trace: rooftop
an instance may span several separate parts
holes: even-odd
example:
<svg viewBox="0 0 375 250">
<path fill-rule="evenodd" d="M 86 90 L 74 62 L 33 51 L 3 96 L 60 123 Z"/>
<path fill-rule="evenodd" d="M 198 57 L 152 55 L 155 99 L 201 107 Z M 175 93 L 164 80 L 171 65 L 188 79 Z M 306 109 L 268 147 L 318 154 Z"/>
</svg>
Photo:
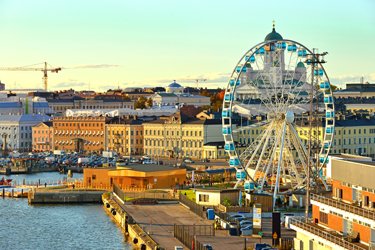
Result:
<svg viewBox="0 0 375 250">
<path fill-rule="evenodd" d="M 283 38 L 280 34 L 275 31 L 275 24 L 273 24 L 273 28 L 271 33 L 270 33 L 265 37 L 264 41 L 280 40 L 283 40 Z"/>
<path fill-rule="evenodd" d="M 166 165 L 148 164 L 131 164 L 126 166 L 122 169 L 128 169 L 141 172 L 150 172 L 167 171 L 178 170 L 182 168 L 177 168 L 170 166 Z M 123 170 L 120 168 L 116 170 Z"/>
<path fill-rule="evenodd" d="M 1 115 L 1 122 L 34 122 L 47 121 L 51 119 L 52 118 L 46 115 L 34 114 L 24 114 L 22 115 Z"/>
<path fill-rule="evenodd" d="M 233 193 L 239 192 L 239 189 L 231 189 L 233 188 L 228 189 L 224 189 L 213 187 L 209 187 L 205 188 L 195 188 L 196 191 L 201 192 L 207 192 L 224 193 L 231 193 L 235 192 Z"/>
</svg>

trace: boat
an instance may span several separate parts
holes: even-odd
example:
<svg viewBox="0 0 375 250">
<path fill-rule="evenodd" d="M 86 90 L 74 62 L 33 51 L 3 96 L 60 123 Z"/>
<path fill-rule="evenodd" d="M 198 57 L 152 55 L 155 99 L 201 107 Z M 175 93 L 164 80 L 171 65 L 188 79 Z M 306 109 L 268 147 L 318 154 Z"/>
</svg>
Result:
<svg viewBox="0 0 375 250">
<path fill-rule="evenodd" d="M 13 179 L 5 179 L 3 176 L 1 180 L 0 178 L 0 188 L 8 188 L 12 186 L 11 184 L 12 180 Z"/>
</svg>

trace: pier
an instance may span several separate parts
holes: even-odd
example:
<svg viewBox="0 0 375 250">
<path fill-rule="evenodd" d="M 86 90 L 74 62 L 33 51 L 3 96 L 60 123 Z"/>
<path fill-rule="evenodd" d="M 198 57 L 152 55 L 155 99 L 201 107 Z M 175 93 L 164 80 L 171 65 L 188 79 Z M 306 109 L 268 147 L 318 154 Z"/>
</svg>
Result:
<svg viewBox="0 0 375 250">
<path fill-rule="evenodd" d="M 52 190 L 46 191 L 48 190 L 43 190 L 33 189 L 28 194 L 28 204 L 65 204 L 69 203 L 71 204 L 94 203 L 98 203 L 98 204 L 102 203 L 101 197 L 105 191 L 95 190 Z"/>
</svg>

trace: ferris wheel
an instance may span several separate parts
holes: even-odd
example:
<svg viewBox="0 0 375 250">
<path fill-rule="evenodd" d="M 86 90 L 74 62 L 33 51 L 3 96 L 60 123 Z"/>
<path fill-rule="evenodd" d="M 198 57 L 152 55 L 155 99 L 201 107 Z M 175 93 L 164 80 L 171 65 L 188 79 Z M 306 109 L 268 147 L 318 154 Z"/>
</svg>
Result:
<svg viewBox="0 0 375 250">
<path fill-rule="evenodd" d="M 306 188 L 307 180 L 313 180 L 313 185 L 326 185 L 323 171 L 332 145 L 335 125 L 335 117 L 334 102 L 329 79 L 323 66 L 325 54 L 318 54 L 316 50 L 311 51 L 303 45 L 295 41 L 284 39 L 274 29 L 264 41 L 254 46 L 245 53 L 234 68 L 225 92 L 222 113 L 222 131 L 225 142 L 224 150 L 229 154 L 229 166 L 236 168 L 237 186 L 242 183 L 245 189 L 273 194 L 275 199 L 279 195 Z M 252 133 L 255 128 L 258 133 Z"/>
</svg>

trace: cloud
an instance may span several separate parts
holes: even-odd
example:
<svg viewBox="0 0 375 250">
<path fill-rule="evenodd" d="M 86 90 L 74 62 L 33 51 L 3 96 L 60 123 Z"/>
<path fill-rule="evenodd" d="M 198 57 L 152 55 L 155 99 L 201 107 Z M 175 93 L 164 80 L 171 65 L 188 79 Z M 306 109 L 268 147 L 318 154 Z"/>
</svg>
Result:
<svg viewBox="0 0 375 250">
<path fill-rule="evenodd" d="M 107 68 L 118 67 L 121 65 L 111 64 L 88 64 L 86 65 L 80 65 L 72 67 L 65 67 L 67 68 L 64 67 L 63 69 L 84 69 L 88 68 L 86 69 L 97 68 Z"/>
<path fill-rule="evenodd" d="M 73 89 L 77 87 L 87 87 L 88 89 L 88 83 L 84 82 L 77 82 L 73 81 L 70 81 L 66 82 L 62 82 L 55 84 L 53 84 L 52 88 L 58 90 L 65 88 L 73 88 Z"/>
<path fill-rule="evenodd" d="M 365 78 L 364 79 L 364 82 L 375 82 L 375 73 L 367 73 L 369 74 L 359 75 L 338 75 L 334 75 L 331 77 L 330 78 L 331 83 L 335 85 L 338 85 L 344 88 L 346 83 L 358 83 L 361 81 L 361 77 Z"/>
<path fill-rule="evenodd" d="M 189 75 L 181 77 L 174 79 L 171 78 L 167 79 L 158 79 L 153 82 L 165 84 L 172 82 L 174 80 L 175 80 L 183 85 L 186 84 L 196 84 L 198 79 L 198 85 L 206 84 L 213 85 L 221 85 L 228 82 L 230 75 L 231 74 L 219 72 L 212 72 L 210 73 L 206 73 L 198 75 Z"/>
</svg>

